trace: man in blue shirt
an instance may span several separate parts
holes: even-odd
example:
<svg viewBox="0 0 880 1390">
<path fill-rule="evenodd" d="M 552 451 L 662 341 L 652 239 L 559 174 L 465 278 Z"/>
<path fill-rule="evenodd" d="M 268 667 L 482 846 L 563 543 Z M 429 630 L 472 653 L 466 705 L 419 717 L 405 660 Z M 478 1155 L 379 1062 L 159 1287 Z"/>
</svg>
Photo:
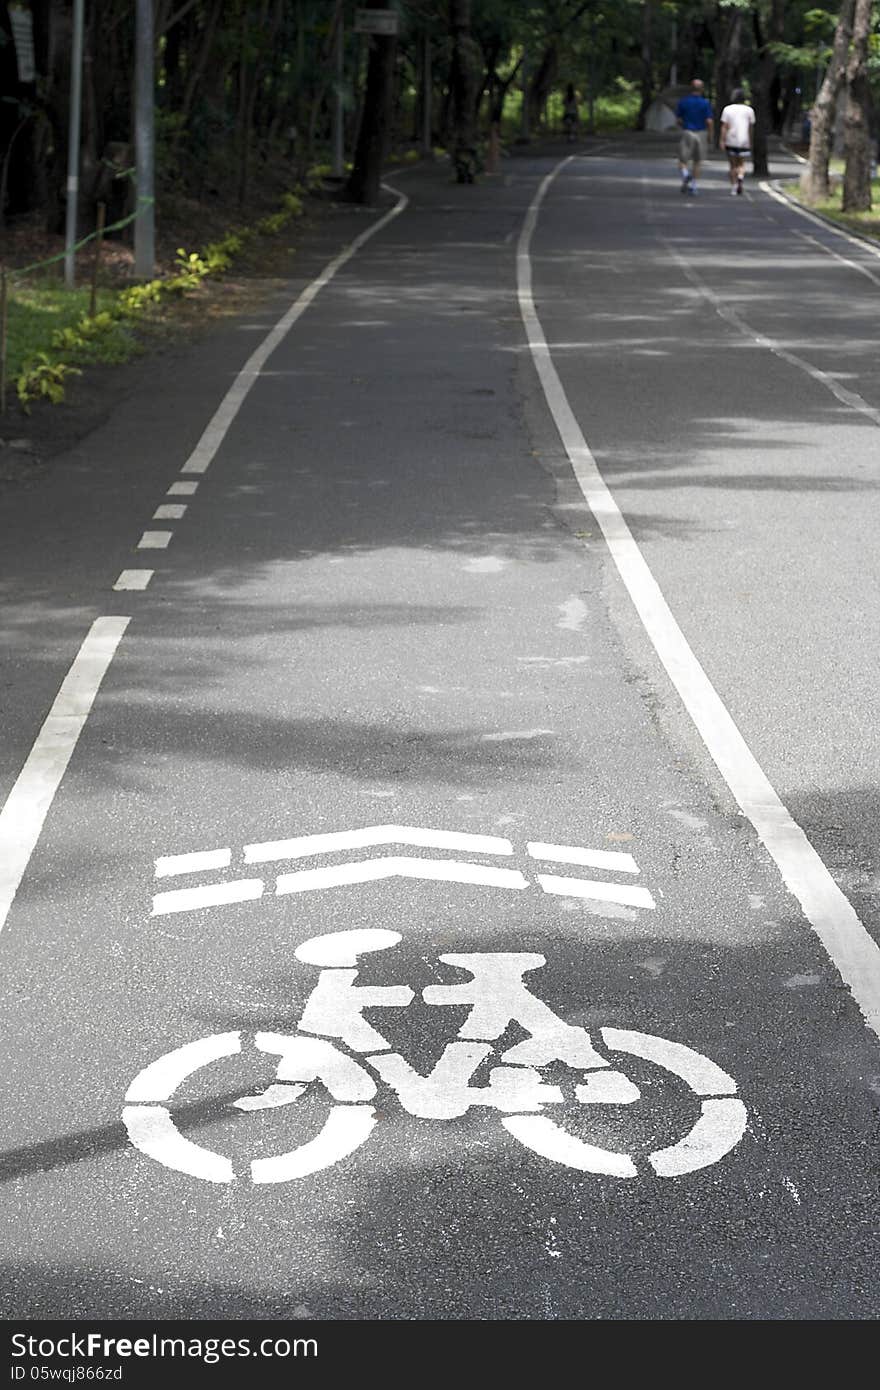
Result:
<svg viewBox="0 0 880 1390">
<path fill-rule="evenodd" d="M 678 154 L 682 193 L 693 195 L 697 193 L 697 182 L 701 164 L 706 157 L 708 141 L 713 129 L 713 114 L 711 104 L 704 95 L 704 82 L 699 79 L 693 79 L 690 93 L 678 101 L 676 112 L 677 123 L 682 129 Z"/>
</svg>

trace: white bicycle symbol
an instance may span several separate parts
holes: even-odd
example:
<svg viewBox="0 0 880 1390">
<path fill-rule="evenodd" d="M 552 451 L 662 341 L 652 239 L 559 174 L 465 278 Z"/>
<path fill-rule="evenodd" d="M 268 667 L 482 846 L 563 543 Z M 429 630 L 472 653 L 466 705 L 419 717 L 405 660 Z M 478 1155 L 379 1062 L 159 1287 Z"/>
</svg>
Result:
<svg viewBox="0 0 880 1390">
<path fill-rule="evenodd" d="M 294 952 L 300 961 L 322 968 L 294 1034 L 257 1032 L 254 1041 L 259 1052 L 279 1057 L 275 1081 L 261 1094 L 241 1097 L 230 1104 L 242 1112 L 286 1106 L 320 1083 L 329 1102 L 329 1115 L 316 1135 L 284 1153 L 251 1161 L 248 1174 L 254 1184 L 278 1184 L 321 1171 L 351 1154 L 365 1142 L 378 1122 L 371 1102 L 377 1094 L 376 1076 L 395 1092 L 402 1106 L 412 1115 L 432 1120 L 457 1119 L 475 1105 L 497 1110 L 508 1133 L 541 1157 L 585 1172 L 628 1178 L 639 1174 L 633 1155 L 591 1145 L 562 1127 L 543 1110 L 565 1102 L 562 1088 L 544 1082 L 539 1069 L 560 1062 L 582 1073 L 573 1093 L 581 1105 L 628 1105 L 640 1099 L 640 1088 L 595 1048 L 587 1030 L 564 1021 L 528 989 L 523 976 L 547 964 L 544 956 L 530 953 L 445 954 L 438 959 L 471 975 L 465 983 L 425 987 L 420 997 L 430 1006 L 470 1006 L 466 1019 L 428 1076 L 417 1073 L 364 1016 L 365 1009 L 408 1007 L 415 995 L 407 985 L 358 985 L 358 956 L 392 947 L 402 939 L 396 932 L 368 929 L 321 936 L 305 942 Z M 604 1027 L 599 1030 L 604 1049 L 650 1062 L 679 1078 L 700 1100 L 700 1114 L 687 1133 L 674 1144 L 650 1153 L 647 1160 L 657 1177 L 673 1177 L 715 1164 L 738 1143 L 746 1129 L 747 1113 L 734 1080 L 711 1060 L 687 1046 L 640 1032 Z M 228 1183 L 236 1178 L 231 1159 L 195 1143 L 180 1131 L 167 1104 L 185 1080 L 203 1067 L 242 1052 L 242 1033 L 235 1031 L 210 1035 L 168 1053 L 142 1070 L 128 1089 L 123 1119 L 134 1147 L 170 1169 L 214 1183 Z M 529 1036 L 504 1051 L 483 1085 L 470 1084 L 512 1022 Z"/>
</svg>

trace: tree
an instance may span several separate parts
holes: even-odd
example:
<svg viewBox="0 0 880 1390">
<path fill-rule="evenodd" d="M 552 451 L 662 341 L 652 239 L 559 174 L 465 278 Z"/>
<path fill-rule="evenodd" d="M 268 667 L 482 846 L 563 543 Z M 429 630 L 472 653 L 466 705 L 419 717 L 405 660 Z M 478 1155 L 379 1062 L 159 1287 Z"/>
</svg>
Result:
<svg viewBox="0 0 880 1390">
<path fill-rule="evenodd" d="M 483 83 L 483 62 L 481 50 L 471 32 L 471 0 L 450 0 L 450 28 L 452 43 L 452 57 L 449 80 L 451 119 L 451 142 L 454 158 L 469 160 L 476 143 L 477 110 Z"/>
<path fill-rule="evenodd" d="M 374 34 L 369 36 L 369 52 L 367 76 L 359 133 L 351 174 L 346 187 L 346 194 L 350 200 L 357 203 L 373 205 L 378 201 L 382 167 L 387 151 L 390 133 L 397 43 L 396 35 Z M 383 0 L 370 0 L 365 8 L 376 9 L 385 8 Z"/>
<path fill-rule="evenodd" d="M 753 168 L 755 176 L 765 176 L 769 175 L 768 154 L 768 133 L 775 127 L 773 90 L 777 72 L 777 63 L 772 44 L 783 41 L 785 24 L 785 0 L 771 0 L 766 38 L 762 35 L 758 7 L 754 11 L 755 36 L 759 52 L 758 71 L 753 93 L 756 117 L 754 133 Z"/>
<path fill-rule="evenodd" d="M 846 70 L 845 165 L 842 206 L 844 211 L 866 211 L 871 209 L 871 157 L 869 119 L 870 95 L 868 80 L 868 48 L 871 34 L 872 0 L 856 0 L 853 19 L 852 46 Z"/>
<path fill-rule="evenodd" d="M 856 0 L 841 0 L 841 7 L 835 32 L 831 57 L 819 92 L 812 109 L 810 143 L 808 164 L 801 178 L 801 191 L 807 202 L 816 203 L 829 197 L 828 169 L 838 97 L 845 78 L 851 39 Z"/>
</svg>

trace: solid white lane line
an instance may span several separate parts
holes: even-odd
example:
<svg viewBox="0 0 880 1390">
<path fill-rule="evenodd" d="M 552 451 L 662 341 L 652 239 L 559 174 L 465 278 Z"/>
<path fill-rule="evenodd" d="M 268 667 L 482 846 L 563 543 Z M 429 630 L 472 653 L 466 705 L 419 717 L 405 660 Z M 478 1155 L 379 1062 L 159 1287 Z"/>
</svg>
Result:
<svg viewBox="0 0 880 1390">
<path fill-rule="evenodd" d="M 154 520 L 177 520 L 183 518 L 187 510 L 187 504 L 162 504 L 156 508 L 152 518 Z"/>
<path fill-rule="evenodd" d="M 173 482 L 167 490 L 166 495 L 171 496 L 190 496 L 194 495 L 199 485 L 198 481 L 185 480 Z"/>
<path fill-rule="evenodd" d="M 155 877 L 162 877 L 228 867 L 231 863 L 231 848 L 225 848 L 213 851 L 206 851 L 170 856 L 162 856 L 155 861 Z"/>
<path fill-rule="evenodd" d="M 649 890 L 641 886 L 579 879 L 542 874 L 536 874 L 537 881 L 545 892 L 558 895 L 618 903 L 630 906 L 652 909 L 657 906 Z"/>
<path fill-rule="evenodd" d="M 154 895 L 151 915 L 155 916 L 259 899 L 262 895 L 264 886 L 262 880 L 239 880 L 226 883 L 202 885 L 198 887 L 165 892 Z"/>
<path fill-rule="evenodd" d="M 711 288 L 674 245 L 661 236 L 663 243 L 685 276 L 702 296 L 710 302 L 719 316 L 729 323 L 748 339 L 817 381 L 843 404 L 867 417 L 876 425 L 880 425 L 880 410 L 872 406 L 859 394 L 839 384 L 835 378 L 784 347 L 775 340 L 754 330 L 736 309 L 724 302 Z"/>
<path fill-rule="evenodd" d="M 154 570 L 146 569 L 124 569 L 112 587 L 117 591 L 140 591 L 145 590 L 154 574 Z"/>
<path fill-rule="evenodd" d="M 244 846 L 245 863 L 255 863 L 312 856 L 320 854 L 394 844 L 398 844 L 482 853 L 513 855 L 513 846 L 508 839 L 475 834 L 396 825 L 378 825 L 351 831 L 324 833 Z"/>
<path fill-rule="evenodd" d="M 138 544 L 138 549 L 162 549 L 167 548 L 173 533 L 169 531 L 145 531 L 141 539 Z"/>
<path fill-rule="evenodd" d="M 323 869 L 306 870 L 279 876 L 276 883 L 276 891 L 278 895 L 323 889 L 336 886 L 378 881 L 394 877 L 454 882 L 521 890 L 529 887 L 528 882 L 520 872 L 476 864 L 454 861 L 388 857 L 383 859 L 356 862 Z"/>
<path fill-rule="evenodd" d="M 595 850 L 574 846 L 563 846 L 538 842 L 528 842 L 527 847 L 528 854 L 536 859 L 608 869 L 614 871 L 638 874 L 640 871 L 633 857 L 629 853 L 603 850 Z"/>
<path fill-rule="evenodd" d="M 102 617 L 93 623 L 73 662 L 26 761 L 0 814 L 0 930 L 4 923 L 41 832 L 45 819 L 91 709 L 101 683 L 130 619 L 126 617 Z"/>
<path fill-rule="evenodd" d="M 763 192 L 796 214 L 807 219 L 817 226 L 847 241 L 852 245 L 875 257 L 880 258 L 880 247 L 874 247 L 864 241 L 850 235 L 843 228 L 831 225 L 824 221 L 777 190 L 773 189 L 768 183 L 762 181 L 759 186 Z"/>
<path fill-rule="evenodd" d="M 302 292 L 249 358 L 239 372 L 181 471 L 185 474 L 203 474 L 209 466 L 247 396 L 270 356 L 318 294 L 367 241 L 386 226 L 405 209 L 409 200 L 404 194 L 398 194 L 398 204 L 353 240 L 351 244 L 332 260 L 324 269 Z"/>
<path fill-rule="evenodd" d="M 880 289 L 880 278 L 864 266 L 839 253 L 821 242 L 818 238 L 803 232 L 796 232 L 798 237 L 830 256 L 845 266 L 859 273 L 869 280 Z"/>
<path fill-rule="evenodd" d="M 533 299 L 529 249 L 539 209 L 553 180 L 568 162 L 566 158 L 543 180 L 527 213 L 517 247 L 518 296 L 527 339 L 546 400 L 583 495 L 603 533 L 611 555 L 654 648 L 732 794 L 777 865 L 784 880 L 839 971 L 871 1028 L 880 1036 L 880 951 L 820 858 L 774 790 L 688 644 L 602 476 L 570 406 L 553 363 Z"/>
</svg>

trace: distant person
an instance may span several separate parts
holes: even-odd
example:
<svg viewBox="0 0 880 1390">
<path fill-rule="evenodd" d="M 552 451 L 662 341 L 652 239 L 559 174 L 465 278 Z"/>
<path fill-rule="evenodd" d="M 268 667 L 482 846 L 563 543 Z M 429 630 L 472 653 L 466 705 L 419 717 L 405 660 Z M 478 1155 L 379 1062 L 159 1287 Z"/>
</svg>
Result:
<svg viewBox="0 0 880 1390">
<path fill-rule="evenodd" d="M 573 84 L 568 82 L 565 94 L 563 106 L 563 125 L 567 141 L 574 142 L 576 138 L 579 116 L 578 104 Z"/>
<path fill-rule="evenodd" d="M 732 195 L 743 195 L 745 162 L 752 150 L 752 137 L 755 120 L 754 110 L 746 104 L 743 88 L 737 88 L 732 92 L 730 104 L 724 107 L 720 116 L 720 145 L 727 153 L 729 164 L 729 177 Z"/>
<path fill-rule="evenodd" d="M 677 124 L 682 128 L 678 155 L 682 194 L 695 195 L 701 166 L 707 154 L 708 141 L 713 129 L 713 112 L 711 104 L 704 94 L 704 82 L 696 77 L 691 83 L 690 93 L 678 101 L 676 111 Z"/>
</svg>

